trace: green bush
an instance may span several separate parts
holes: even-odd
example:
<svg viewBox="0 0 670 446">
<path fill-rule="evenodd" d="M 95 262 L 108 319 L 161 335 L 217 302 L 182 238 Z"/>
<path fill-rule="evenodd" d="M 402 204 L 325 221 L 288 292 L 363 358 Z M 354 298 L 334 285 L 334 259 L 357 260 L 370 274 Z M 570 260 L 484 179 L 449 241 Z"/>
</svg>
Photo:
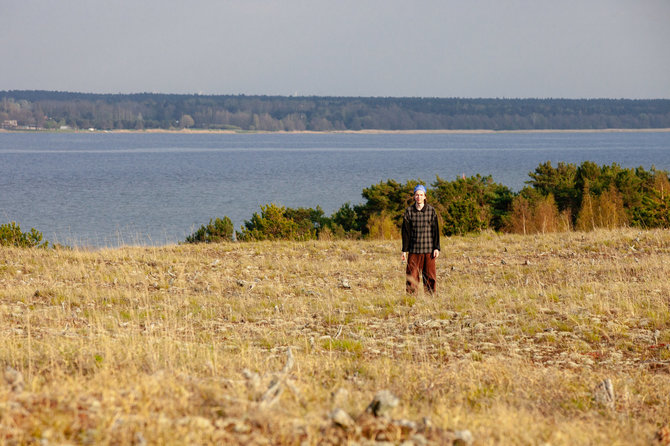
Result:
<svg viewBox="0 0 670 446">
<path fill-rule="evenodd" d="M 345 232 L 356 231 L 360 231 L 361 229 L 356 208 L 351 206 L 350 202 L 348 202 L 343 205 L 332 215 L 331 219 L 333 227 L 338 226 Z"/>
<path fill-rule="evenodd" d="M 409 181 L 405 184 L 399 183 L 394 180 L 390 179 L 385 182 L 381 182 L 363 190 L 362 195 L 367 201 L 362 205 L 354 207 L 356 218 L 356 225 L 355 229 L 361 231 L 366 235 L 369 233 L 370 223 L 370 218 L 376 218 L 383 213 L 394 222 L 397 227 L 401 227 L 404 213 L 406 208 L 412 201 L 413 189 L 421 181 Z"/>
<path fill-rule="evenodd" d="M 322 230 L 330 225 L 330 219 L 324 216 L 324 212 L 320 206 L 318 206 L 314 209 L 310 208 L 285 208 L 284 215 L 287 219 L 291 220 L 297 224 L 299 237 L 302 237 L 309 234 L 308 239 L 317 238 Z"/>
<path fill-rule="evenodd" d="M 629 225 L 642 228 L 670 227 L 670 178 L 667 171 L 639 167 L 635 169 L 623 168 L 617 164 L 599 166 L 589 160 L 579 165 L 560 163 L 555 168 L 548 162 L 540 164 L 529 176 L 528 185 L 516 194 L 506 186 L 494 182 L 491 176 L 478 175 L 447 181 L 438 176 L 427 192 L 427 202 L 435 207 L 439 217 L 441 233 L 447 236 L 465 234 L 489 229 L 523 233 L 563 231 L 574 228 L 586 230 L 596 227 L 616 227 Z M 391 179 L 363 189 L 362 195 L 366 202 L 352 206 L 348 201 L 328 218 L 320 207 L 292 209 L 270 204 L 261 207 L 261 214 L 255 213 L 236 235 L 238 240 L 295 240 L 361 238 L 393 238 L 398 236 L 406 207 L 413 203 L 413 189 L 422 180 L 410 180 L 403 184 Z M 215 220 L 188 238 L 188 242 L 232 240 L 232 223 Z"/>
<path fill-rule="evenodd" d="M 201 226 L 198 230 L 186 238 L 186 243 L 214 243 L 228 241 L 233 241 L 234 226 L 229 217 L 225 216 L 223 219 L 215 218 L 214 220 L 210 219 L 209 224 Z"/>
<path fill-rule="evenodd" d="M 31 247 L 40 247 L 45 248 L 49 246 L 47 241 L 42 242 L 43 237 L 42 233 L 33 228 L 28 232 L 22 232 L 19 225 L 14 222 L 0 225 L 0 246 Z"/>
<path fill-rule="evenodd" d="M 581 198 L 582 188 L 577 186 L 577 168 L 574 164 L 559 162 L 556 168 L 552 166 L 550 161 L 539 165 L 534 172 L 529 173 L 531 180 L 525 182 L 529 185 L 543 196 L 553 195 L 558 209 L 560 212 L 567 210 L 571 211 L 579 209 Z M 580 177 L 586 173 L 590 168 L 580 170 Z"/>
<path fill-rule="evenodd" d="M 469 178 L 459 178 L 454 181 L 445 181 L 438 176 L 427 192 L 427 202 L 436 208 L 441 221 L 441 231 L 446 235 L 462 234 L 480 231 L 489 228 L 502 229 L 506 215 L 510 212 L 514 194 L 508 187 L 493 182 L 491 177 L 477 175 Z M 413 188 L 422 180 L 411 180 L 404 184 L 389 179 L 364 189 L 362 194 L 367 202 L 353 208 L 343 206 L 333 217 L 333 221 L 343 226 L 354 227 L 369 236 L 372 228 L 379 229 L 380 215 L 393 222 L 399 230 L 406 207 L 413 203 Z"/>
<path fill-rule="evenodd" d="M 305 213 L 298 210 L 293 210 L 272 203 L 265 205 L 261 205 L 261 214 L 254 213 L 251 220 L 245 222 L 241 232 L 237 232 L 237 239 L 245 241 L 258 240 L 306 240 L 316 238 L 316 231 L 313 225 L 309 225 L 305 224 Z M 300 219 L 296 222 L 292 217 Z"/>
<path fill-rule="evenodd" d="M 670 185 L 667 172 L 653 168 L 649 172 L 642 167 L 634 168 L 623 168 L 616 163 L 600 166 L 590 161 L 586 161 L 579 165 L 559 163 L 557 168 L 552 167 L 550 162 L 542 164 L 530 175 L 531 181 L 526 182 L 536 191 L 545 196 L 552 193 L 555 197 L 558 211 L 568 217 L 576 228 L 584 230 L 596 227 L 616 227 L 629 224 L 633 226 L 646 228 L 659 227 L 667 227 L 670 221 L 668 191 Z"/>
<path fill-rule="evenodd" d="M 442 232 L 446 235 L 460 235 L 473 232 L 477 232 L 490 228 L 500 230 L 503 226 L 504 216 L 510 213 L 513 196 L 512 191 L 505 186 L 493 182 L 492 177 L 488 176 L 483 177 L 479 174 L 468 178 L 463 177 L 450 182 L 442 179 L 438 176 L 429 195 L 429 202 L 434 205 L 442 220 Z"/>
</svg>

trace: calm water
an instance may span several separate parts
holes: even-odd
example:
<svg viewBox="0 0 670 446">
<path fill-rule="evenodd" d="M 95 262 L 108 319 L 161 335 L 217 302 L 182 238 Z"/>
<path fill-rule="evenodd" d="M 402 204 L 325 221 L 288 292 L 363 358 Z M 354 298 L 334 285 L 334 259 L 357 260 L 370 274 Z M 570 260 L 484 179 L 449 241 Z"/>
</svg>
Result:
<svg viewBox="0 0 670 446">
<path fill-rule="evenodd" d="M 17 221 L 24 230 L 35 227 L 50 241 L 69 245 L 114 246 L 125 244 L 162 244 L 178 242 L 213 217 L 230 216 L 237 229 L 265 204 L 272 202 L 291 207 L 322 207 L 328 216 L 346 202 L 361 203 L 361 189 L 388 179 L 404 182 L 420 178 L 430 184 L 437 176 L 450 181 L 461 175 L 492 175 L 494 180 L 518 191 L 539 164 L 545 161 L 579 163 L 588 160 L 601 164 L 618 163 L 625 167 L 670 169 L 670 133 L 588 133 L 368 135 L 344 134 L 242 134 L 238 135 L 108 134 L 100 133 L 62 134 L 0 133 L 0 222 Z"/>
</svg>

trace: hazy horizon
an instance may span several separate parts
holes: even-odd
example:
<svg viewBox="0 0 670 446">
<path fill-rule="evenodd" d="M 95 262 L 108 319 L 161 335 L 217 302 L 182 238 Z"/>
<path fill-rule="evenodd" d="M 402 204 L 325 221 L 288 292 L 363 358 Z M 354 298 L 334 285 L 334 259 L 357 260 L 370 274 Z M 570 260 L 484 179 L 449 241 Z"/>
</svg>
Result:
<svg viewBox="0 0 670 446">
<path fill-rule="evenodd" d="M 419 0 L 410 3 L 397 0 L 196 0 L 187 3 L 152 0 L 103 2 L 72 0 L 57 6 L 46 0 L 0 1 L 0 59 L 6 62 L 0 72 L 0 90 L 38 90 L 108 94 L 135 94 L 139 93 L 274 96 L 549 99 L 670 99 L 670 2 L 663 0 L 553 0 L 476 0 L 470 3 L 453 0 Z"/>
<path fill-rule="evenodd" d="M 43 91 L 49 93 L 80 94 L 85 95 L 117 95 L 121 96 L 146 95 L 201 96 L 205 97 L 210 96 L 237 96 L 260 97 L 310 98 L 312 97 L 327 98 L 355 99 L 358 98 L 365 99 L 369 98 L 376 99 L 442 99 L 448 100 L 451 99 L 474 100 L 537 100 L 541 101 L 560 100 L 579 101 L 583 100 L 590 101 L 596 101 L 600 100 L 611 101 L 623 100 L 624 101 L 643 101 L 670 100 L 670 98 L 629 98 L 623 97 L 619 98 L 605 97 L 577 97 L 573 98 L 561 97 L 465 97 L 453 96 L 449 97 L 427 96 L 347 96 L 325 95 L 278 95 L 243 93 L 236 94 L 226 93 L 215 94 L 197 93 L 182 93 L 141 91 L 117 93 L 107 92 L 73 91 L 32 89 L 14 89 L 10 90 L 0 90 L 0 92 L 20 92 Z"/>
</svg>

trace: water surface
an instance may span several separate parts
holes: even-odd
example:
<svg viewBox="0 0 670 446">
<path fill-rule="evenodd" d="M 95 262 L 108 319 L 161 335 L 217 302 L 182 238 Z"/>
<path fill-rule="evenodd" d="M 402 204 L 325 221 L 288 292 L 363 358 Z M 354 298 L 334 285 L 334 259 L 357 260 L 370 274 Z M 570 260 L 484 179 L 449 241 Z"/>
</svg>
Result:
<svg viewBox="0 0 670 446">
<path fill-rule="evenodd" d="M 589 160 L 601 164 L 618 163 L 625 167 L 670 169 L 670 133 L 658 132 L 574 133 L 405 134 L 234 134 L 0 133 L 0 222 L 17 221 L 24 231 L 34 226 L 49 240 L 69 245 L 114 246 L 125 244 L 162 244 L 178 242 L 213 217 L 230 216 L 237 229 L 265 204 L 271 202 L 290 207 L 322 207 L 328 216 L 346 202 L 360 203 L 362 189 L 388 179 L 404 182 L 411 179 L 423 179 L 428 185 L 439 177 L 450 181 L 462 175 L 491 175 L 495 181 L 518 191 L 539 164 L 547 161 L 577 163 Z"/>
</svg>

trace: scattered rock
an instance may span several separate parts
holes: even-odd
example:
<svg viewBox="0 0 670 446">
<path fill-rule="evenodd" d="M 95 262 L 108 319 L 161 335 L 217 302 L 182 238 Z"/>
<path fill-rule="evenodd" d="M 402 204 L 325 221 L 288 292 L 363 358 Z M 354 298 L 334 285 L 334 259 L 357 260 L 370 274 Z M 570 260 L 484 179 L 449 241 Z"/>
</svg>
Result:
<svg viewBox="0 0 670 446">
<path fill-rule="evenodd" d="M 335 408 L 330 414 L 329 417 L 332 421 L 332 422 L 341 427 L 345 429 L 351 429 L 355 424 L 355 420 L 345 411 L 339 408 Z"/>
<path fill-rule="evenodd" d="M 366 412 L 373 414 L 375 417 L 379 417 L 388 414 L 391 410 L 397 406 L 399 402 L 398 398 L 393 395 L 390 391 L 386 390 L 382 390 L 377 393 L 371 402 L 366 409 Z"/>
<path fill-rule="evenodd" d="M 148 443 L 147 442 L 142 432 L 136 432 L 134 440 L 133 445 L 138 446 L 144 446 Z"/>
<path fill-rule="evenodd" d="M 613 387 L 611 380 L 608 378 L 599 383 L 593 390 L 595 402 L 605 407 L 610 409 L 614 408 L 615 398 Z"/>
<path fill-rule="evenodd" d="M 24 389 L 24 379 L 22 373 L 16 370 L 10 366 L 6 366 L 4 377 L 7 383 L 10 387 L 12 392 L 21 393 Z"/>
<path fill-rule="evenodd" d="M 240 434 L 247 434 L 251 432 L 251 427 L 243 420 L 235 418 L 228 418 L 226 419 L 220 419 L 215 422 L 215 426 L 220 429 L 227 430 L 225 431 Z"/>
<path fill-rule="evenodd" d="M 367 444 L 379 446 L 386 445 L 420 446 L 437 445 L 456 445 L 469 446 L 474 443 L 473 436 L 469 430 L 453 431 L 433 426 L 429 418 L 424 417 L 421 421 L 415 421 L 403 419 L 393 419 L 387 415 L 389 411 L 398 405 L 399 401 L 389 390 L 382 390 L 377 393 L 372 401 L 361 414 L 354 418 L 337 406 L 328 416 L 330 422 L 321 429 L 321 437 L 329 439 L 328 444 Z"/>
<path fill-rule="evenodd" d="M 243 369 L 242 373 L 246 380 L 246 385 L 251 397 L 255 400 L 259 399 L 262 394 L 262 384 L 260 375 L 247 369 Z"/>
<path fill-rule="evenodd" d="M 423 430 L 427 430 L 432 428 L 433 426 L 432 422 L 429 417 L 424 417 L 422 418 Z"/>
<path fill-rule="evenodd" d="M 279 372 L 268 374 L 262 376 L 245 368 L 242 373 L 246 380 L 246 385 L 252 400 L 258 403 L 260 408 L 266 408 L 271 406 L 277 402 L 284 389 L 287 388 L 298 398 L 300 398 L 299 391 L 291 379 L 290 374 L 294 364 L 294 360 L 291 347 L 286 349 L 287 358 L 283 369 Z"/>
<path fill-rule="evenodd" d="M 348 402 L 349 396 L 349 392 L 344 388 L 339 388 L 331 394 L 332 398 L 333 407 L 340 407 L 344 405 Z"/>
<path fill-rule="evenodd" d="M 351 286 L 348 280 L 346 279 L 342 279 L 340 283 L 341 288 L 347 289 L 351 289 Z"/>
<path fill-rule="evenodd" d="M 474 440 L 472 433 L 468 430 L 459 430 L 454 432 L 453 445 L 468 446 L 473 444 Z"/>
<path fill-rule="evenodd" d="M 426 446 L 428 445 L 428 441 L 424 435 L 420 434 L 416 434 L 412 436 L 410 440 L 413 445 L 417 446 Z"/>
<path fill-rule="evenodd" d="M 257 279 L 253 282 L 249 282 L 242 280 L 238 279 L 237 281 L 236 279 L 236 284 L 241 287 L 249 290 L 253 289 L 260 280 L 258 279 Z"/>
</svg>

